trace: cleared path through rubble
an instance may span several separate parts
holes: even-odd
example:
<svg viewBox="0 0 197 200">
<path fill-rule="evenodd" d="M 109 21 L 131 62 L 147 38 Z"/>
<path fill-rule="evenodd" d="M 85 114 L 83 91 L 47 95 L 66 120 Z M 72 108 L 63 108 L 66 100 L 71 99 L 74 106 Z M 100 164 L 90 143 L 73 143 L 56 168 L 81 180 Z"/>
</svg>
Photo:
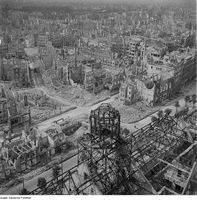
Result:
<svg viewBox="0 0 197 200">
<path fill-rule="evenodd" d="M 87 114 L 89 115 L 92 109 L 93 110 L 97 108 L 97 107 L 103 103 L 109 103 L 113 101 L 116 96 L 114 96 L 109 99 L 94 105 L 90 107 L 79 107 L 75 109 L 57 116 L 55 117 L 40 123 L 37 126 L 40 131 L 46 130 L 52 123 L 52 122 L 57 120 L 61 118 L 63 118 L 72 117 L 70 118 L 76 117 L 83 114 Z M 151 117 L 157 113 L 154 113 L 143 119 L 138 122 L 134 123 L 128 124 L 121 122 L 121 125 L 126 128 L 127 128 L 132 131 L 134 131 L 150 123 L 151 121 Z M 176 111 L 176 109 L 174 105 L 170 105 L 172 106 L 164 106 L 160 109 L 164 111 L 167 108 L 171 109 L 172 111 L 171 115 L 174 115 Z M 185 106 L 185 102 L 184 99 L 182 99 L 178 101 L 180 105 L 179 109 L 181 109 Z"/>
<path fill-rule="evenodd" d="M 52 122 L 57 120 L 61 118 L 66 118 L 68 117 L 73 118 L 83 114 L 87 114 L 89 115 L 92 109 L 93 110 L 95 109 L 103 103 L 109 103 L 113 101 L 114 101 L 117 96 L 118 95 L 115 95 L 111 97 L 111 98 L 98 103 L 92 106 L 86 107 L 88 106 L 78 107 L 75 109 L 62 114 L 55 117 L 49 119 L 45 121 L 38 124 L 37 125 L 38 129 L 40 130 L 44 130 L 48 128 L 52 123 Z"/>
</svg>

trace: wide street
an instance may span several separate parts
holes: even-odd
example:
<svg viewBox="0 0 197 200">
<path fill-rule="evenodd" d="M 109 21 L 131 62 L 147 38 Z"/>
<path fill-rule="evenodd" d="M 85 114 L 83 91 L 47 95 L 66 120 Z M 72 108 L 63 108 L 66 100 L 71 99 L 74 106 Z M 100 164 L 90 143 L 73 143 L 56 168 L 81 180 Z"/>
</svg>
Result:
<svg viewBox="0 0 197 200">
<path fill-rule="evenodd" d="M 29 191 L 31 191 L 37 188 L 37 182 L 39 177 L 43 177 L 47 180 L 45 181 L 50 181 L 53 177 L 52 173 L 52 169 L 49 169 L 41 174 L 25 182 L 25 188 Z M 64 172 L 69 169 L 76 165 L 77 165 L 77 156 L 75 156 L 62 163 L 63 172 Z M 18 185 L 11 188 L 2 194 L 5 195 L 15 195 L 19 194 L 19 191 L 23 188 L 23 184 L 22 183 Z"/>
</svg>

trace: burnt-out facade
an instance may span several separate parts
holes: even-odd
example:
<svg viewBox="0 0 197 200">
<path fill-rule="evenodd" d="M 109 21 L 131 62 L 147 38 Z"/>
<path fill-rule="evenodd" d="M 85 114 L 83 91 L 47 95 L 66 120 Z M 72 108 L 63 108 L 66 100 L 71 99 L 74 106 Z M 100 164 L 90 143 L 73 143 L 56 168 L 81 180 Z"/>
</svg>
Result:
<svg viewBox="0 0 197 200">
<path fill-rule="evenodd" d="M 27 61 L 26 60 L 12 59 L 3 59 L 0 66 L 0 80 L 5 81 L 12 82 L 15 87 L 19 87 L 19 88 L 23 87 L 27 87 L 31 86 L 30 75 L 29 66 Z"/>
<path fill-rule="evenodd" d="M 29 127 L 31 124 L 31 116 L 29 107 L 26 104 L 25 106 L 25 101 L 23 102 L 18 102 L 18 100 L 16 99 L 12 90 L 6 86 L 2 86 L 1 90 L 0 109 L 1 107 L 0 118 L 1 116 L 0 121 L 1 123 L 5 123 L 8 125 L 9 129 L 9 137 L 13 137 L 16 134 L 22 130 L 26 127 Z"/>
<path fill-rule="evenodd" d="M 164 100 L 169 99 L 171 98 L 173 94 L 174 80 L 175 79 L 172 78 L 168 79 L 164 81 L 157 81 L 159 82 L 155 83 L 155 87 L 154 96 L 153 105 L 161 104 Z"/>
<path fill-rule="evenodd" d="M 196 53 L 195 55 L 186 57 L 182 63 L 182 74 L 181 81 L 185 84 L 191 81 L 196 75 L 197 68 L 196 65 Z"/>
</svg>

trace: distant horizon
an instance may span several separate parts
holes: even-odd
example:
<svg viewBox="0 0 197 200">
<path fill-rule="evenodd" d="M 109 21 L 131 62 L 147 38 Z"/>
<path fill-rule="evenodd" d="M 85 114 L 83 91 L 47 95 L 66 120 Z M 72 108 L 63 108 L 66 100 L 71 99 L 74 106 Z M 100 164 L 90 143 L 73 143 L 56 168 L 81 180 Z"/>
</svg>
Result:
<svg viewBox="0 0 197 200">
<path fill-rule="evenodd" d="M 132 3 L 137 3 L 142 4 L 140 3 L 150 4 L 154 3 L 159 4 L 163 4 L 174 3 L 178 4 L 176 3 L 183 4 L 181 3 L 193 4 L 195 3 L 196 5 L 196 0 L 0 0 L 0 2 L 13 2 L 30 3 L 64 3 Z"/>
<path fill-rule="evenodd" d="M 1 3 L 5 4 L 9 4 L 11 7 L 14 6 L 18 7 L 23 6 L 37 6 L 35 7 L 44 6 L 49 7 L 54 6 L 56 7 L 61 6 L 65 6 L 67 7 L 72 6 L 76 4 L 86 6 L 91 6 L 95 5 L 97 6 L 101 5 L 105 6 L 110 5 L 117 5 L 122 4 L 120 5 L 137 6 L 151 6 L 152 7 L 157 6 L 155 7 L 162 6 L 167 6 L 187 8 L 187 9 L 196 10 L 196 0 L 0 0 L 0 5 Z"/>
</svg>

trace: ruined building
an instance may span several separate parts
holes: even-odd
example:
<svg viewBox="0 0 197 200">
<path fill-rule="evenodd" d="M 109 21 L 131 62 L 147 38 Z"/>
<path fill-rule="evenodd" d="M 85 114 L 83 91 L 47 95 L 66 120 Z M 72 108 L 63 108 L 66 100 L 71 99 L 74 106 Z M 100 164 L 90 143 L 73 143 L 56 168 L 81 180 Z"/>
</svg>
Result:
<svg viewBox="0 0 197 200">
<path fill-rule="evenodd" d="M 98 93 L 103 90 L 106 83 L 107 77 L 106 71 L 102 68 L 101 63 L 97 62 L 94 60 L 85 60 L 78 66 L 77 66 L 70 68 L 70 79 L 76 83 L 84 86 L 85 89 L 90 92 L 97 93 Z"/>
<path fill-rule="evenodd" d="M 3 89 L 4 88 L 1 88 L 0 95 L 0 123 L 4 123 L 7 122 L 8 116 L 7 105 L 7 101 L 5 93 Z"/>
<path fill-rule="evenodd" d="M 18 99 L 18 97 L 15 97 L 15 96 L 12 90 L 6 86 L 2 86 L 1 89 L 1 103 L 2 101 L 1 108 L 2 108 L 1 113 L 1 122 L 7 123 L 7 124 L 9 128 L 9 135 L 8 139 L 14 137 L 23 130 L 24 130 L 25 126 L 30 126 L 31 122 L 31 117 L 28 105 L 27 99 Z"/>
<path fill-rule="evenodd" d="M 127 74 L 128 81 L 122 83 L 120 93 L 121 98 L 125 103 L 126 99 L 123 95 L 126 91 L 130 84 L 129 81 L 133 80 L 133 86 L 136 85 L 136 89 L 141 98 L 146 101 L 151 105 L 156 105 L 162 103 L 164 100 L 172 98 L 174 94 L 180 91 L 181 87 L 193 80 L 196 75 L 196 53 L 194 49 L 179 49 L 179 51 L 173 52 L 169 54 L 164 55 L 163 58 L 155 59 L 147 57 L 144 69 L 145 69 L 145 73 L 136 74 L 132 74 L 132 77 Z M 135 102 L 134 95 L 130 102 Z M 129 98 L 137 92 L 133 89 L 133 94 Z"/>
<path fill-rule="evenodd" d="M 16 59 L 3 59 L 0 68 L 1 66 L 0 73 L 0 79 L 4 81 L 12 82 L 14 87 L 29 87 L 31 84 L 29 70 L 28 63 L 26 60 Z"/>
<path fill-rule="evenodd" d="M 124 69 L 120 70 L 116 70 L 109 68 L 107 68 L 103 67 L 101 63 L 96 61 L 97 60 L 85 60 L 81 62 L 81 65 L 74 67 L 70 69 L 70 78 L 76 83 L 83 85 L 83 86 L 87 91 L 92 92 L 96 94 L 100 92 L 104 89 L 107 89 L 111 91 L 111 92 L 119 90 L 121 83 L 124 79 L 125 77 L 125 73 Z"/>
<path fill-rule="evenodd" d="M 17 168 L 19 160 L 23 160 L 27 158 L 25 158 L 25 153 L 29 153 L 33 146 L 33 144 L 29 143 L 26 140 L 25 132 L 29 132 L 31 125 L 31 117 L 29 108 L 27 98 L 19 99 L 13 92 L 9 86 L 3 85 L 1 88 L 0 96 L 1 108 L 0 112 L 1 116 L 0 124 L 1 128 L 0 143 L 0 149 L 2 157 L 0 163 L 1 167 L 0 173 L 2 173 L 2 178 L 6 178 L 12 175 Z"/>
<path fill-rule="evenodd" d="M 120 97 L 120 101 L 124 102 L 123 103 L 123 104 L 128 105 L 132 104 L 140 100 L 141 98 L 140 94 L 138 90 L 136 82 L 131 79 L 126 79 L 126 81 L 122 83 L 120 89 L 119 93 Z"/>
</svg>

